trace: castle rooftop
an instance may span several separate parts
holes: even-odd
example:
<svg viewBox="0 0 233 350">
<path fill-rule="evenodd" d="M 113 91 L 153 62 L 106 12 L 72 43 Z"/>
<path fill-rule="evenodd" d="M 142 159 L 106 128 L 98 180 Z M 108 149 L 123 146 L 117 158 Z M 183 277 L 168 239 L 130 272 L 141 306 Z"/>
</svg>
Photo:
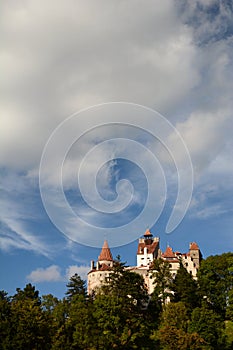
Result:
<svg viewBox="0 0 233 350">
<path fill-rule="evenodd" d="M 100 254 L 98 258 L 98 261 L 113 261 L 113 260 L 110 248 L 109 248 L 107 240 L 105 240 Z"/>
</svg>

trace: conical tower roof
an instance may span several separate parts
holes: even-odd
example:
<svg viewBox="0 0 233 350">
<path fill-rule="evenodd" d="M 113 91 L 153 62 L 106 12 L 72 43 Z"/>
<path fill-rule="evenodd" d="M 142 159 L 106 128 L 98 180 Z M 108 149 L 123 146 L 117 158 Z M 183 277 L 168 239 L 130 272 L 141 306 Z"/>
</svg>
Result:
<svg viewBox="0 0 233 350">
<path fill-rule="evenodd" d="M 199 250 L 199 247 L 196 242 L 191 242 L 190 245 L 190 250 Z"/>
<path fill-rule="evenodd" d="M 113 261 L 112 255 L 109 247 L 108 244 L 107 240 L 105 240 L 100 254 L 98 258 L 98 261 Z"/>
<path fill-rule="evenodd" d="M 174 258 L 175 257 L 175 253 L 174 255 L 172 248 L 168 246 L 166 249 L 166 250 L 163 255 L 164 258 Z"/>
<path fill-rule="evenodd" d="M 149 229 L 148 228 L 144 234 L 144 237 L 152 237 L 153 236 Z"/>
</svg>

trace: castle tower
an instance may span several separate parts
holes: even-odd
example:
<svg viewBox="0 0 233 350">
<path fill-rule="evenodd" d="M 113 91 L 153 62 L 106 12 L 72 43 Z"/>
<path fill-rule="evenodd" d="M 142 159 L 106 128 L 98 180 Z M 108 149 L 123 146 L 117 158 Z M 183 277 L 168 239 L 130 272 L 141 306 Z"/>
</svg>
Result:
<svg viewBox="0 0 233 350">
<path fill-rule="evenodd" d="M 113 265 L 113 260 L 110 248 L 109 248 L 107 240 L 105 240 L 101 251 L 95 266 L 95 265 L 94 261 L 91 261 L 91 269 L 88 274 L 88 293 L 89 295 L 97 288 L 101 286 L 101 284 L 105 282 L 105 280 L 109 275 L 112 269 Z"/>
<path fill-rule="evenodd" d="M 191 242 L 189 248 L 190 257 L 193 263 L 193 266 L 196 270 L 197 271 L 200 265 L 201 259 L 202 259 L 202 255 L 200 250 L 199 247 L 196 242 Z"/>
<path fill-rule="evenodd" d="M 172 277 L 175 278 L 177 272 L 179 268 L 180 262 L 179 260 L 180 254 L 181 253 L 175 252 L 174 253 L 172 247 L 168 246 L 167 247 L 165 251 L 162 255 L 161 258 L 169 263 L 170 272 Z"/>
<path fill-rule="evenodd" d="M 148 266 L 152 263 L 154 259 L 158 257 L 159 247 L 159 238 L 157 237 L 153 237 L 153 235 L 150 231 L 148 228 L 142 238 L 139 239 L 137 254 L 137 266 Z"/>
</svg>

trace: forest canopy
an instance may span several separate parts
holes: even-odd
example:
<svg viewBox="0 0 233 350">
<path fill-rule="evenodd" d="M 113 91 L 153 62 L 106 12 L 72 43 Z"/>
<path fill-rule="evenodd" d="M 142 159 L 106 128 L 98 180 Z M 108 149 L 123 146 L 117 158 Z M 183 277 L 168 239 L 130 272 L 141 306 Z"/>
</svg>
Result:
<svg viewBox="0 0 233 350">
<path fill-rule="evenodd" d="M 70 278 L 65 295 L 61 300 L 50 294 L 40 296 L 39 291 L 30 283 L 26 285 L 24 289 L 17 288 L 14 296 L 8 296 L 7 292 L 0 290 L 0 350 L 56 350 L 60 349 L 79 350 L 137 349 L 180 350 L 195 350 L 199 349 L 210 350 L 229 350 L 233 348 L 233 253 L 225 253 L 221 255 L 211 256 L 201 262 L 197 280 L 194 280 L 181 264 L 176 276 L 172 278 L 166 261 L 156 260 L 152 265 L 155 287 L 152 296 L 148 294 L 143 278 L 138 274 L 125 270 L 124 265 L 119 259 L 115 260 L 113 270 L 101 288 L 91 295 L 87 295 L 85 282 L 76 274 Z"/>
</svg>

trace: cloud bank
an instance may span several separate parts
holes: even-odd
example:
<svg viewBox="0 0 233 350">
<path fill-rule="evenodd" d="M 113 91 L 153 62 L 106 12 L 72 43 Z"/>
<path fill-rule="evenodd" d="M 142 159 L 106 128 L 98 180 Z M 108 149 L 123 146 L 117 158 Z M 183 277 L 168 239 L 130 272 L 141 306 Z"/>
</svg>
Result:
<svg viewBox="0 0 233 350">
<path fill-rule="evenodd" d="M 13 248 L 31 250 L 46 255 L 52 252 L 51 233 L 39 229 L 45 215 L 42 208 L 38 191 L 38 168 L 44 145 L 53 131 L 66 117 L 80 109 L 99 103 L 111 101 L 128 101 L 154 108 L 166 116 L 178 129 L 185 141 L 191 155 L 195 173 L 195 186 L 190 215 L 202 219 L 231 211 L 227 193 L 233 193 L 232 172 L 232 122 L 233 60 L 232 49 L 233 43 L 232 6 L 229 1 L 208 0 L 178 1 L 165 0 L 157 7 L 154 1 L 120 1 L 112 3 L 105 0 L 87 2 L 82 0 L 75 2 L 60 1 L 58 5 L 52 1 L 32 2 L 22 1 L 17 3 L 3 2 L 0 17 L 1 40 L 0 61 L 3 73 L 0 85 L 1 97 L 0 162 L 2 177 L 1 194 L 1 220 L 3 227 L 1 231 L 1 248 L 6 251 Z M 64 165 L 64 187 L 68 191 L 76 190 L 76 171 L 85 154 L 95 145 L 97 140 L 103 140 L 114 135 L 123 135 L 140 137 L 158 152 L 158 156 L 164 166 L 171 167 L 168 171 L 168 181 L 174 181 L 171 160 L 158 142 L 137 134 L 135 130 L 113 131 L 108 127 L 86 134 L 77 147 L 73 146 Z M 119 168 L 110 162 L 102 171 L 99 181 L 99 190 L 104 196 L 114 197 L 114 184 L 119 175 Z M 96 162 L 103 162 L 111 150 L 107 148 L 88 164 L 85 172 L 90 173 Z M 85 218 L 92 218 L 93 222 L 101 221 L 96 214 L 79 204 L 79 210 Z M 54 168 L 52 162 L 48 170 L 53 185 Z M 214 181 L 214 197 L 209 194 L 208 187 Z M 141 198 L 137 192 L 133 199 L 139 203 Z M 201 191 L 205 193 L 204 198 L 200 196 Z M 207 214 L 206 206 L 210 207 Z"/>
</svg>

